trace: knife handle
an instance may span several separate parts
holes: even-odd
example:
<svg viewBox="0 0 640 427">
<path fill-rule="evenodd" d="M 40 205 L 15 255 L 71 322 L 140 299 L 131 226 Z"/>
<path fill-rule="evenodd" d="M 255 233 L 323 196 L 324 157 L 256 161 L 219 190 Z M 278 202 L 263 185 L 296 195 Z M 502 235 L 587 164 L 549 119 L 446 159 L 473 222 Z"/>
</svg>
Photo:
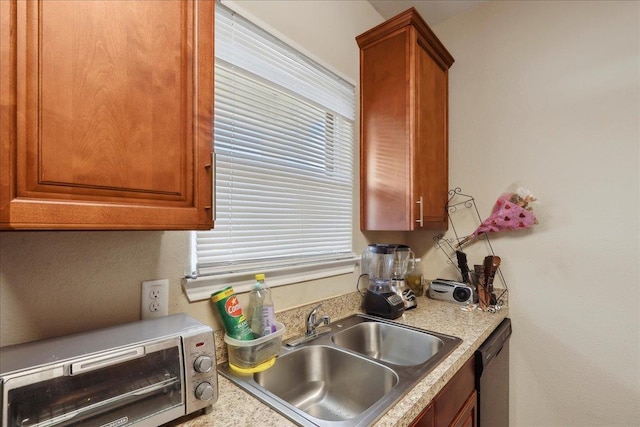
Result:
<svg viewBox="0 0 640 427">
<path fill-rule="evenodd" d="M 484 266 L 485 285 L 490 293 L 492 290 L 493 279 L 496 272 L 493 269 L 493 255 L 485 257 L 483 266 Z"/>
<path fill-rule="evenodd" d="M 458 266 L 461 272 L 462 278 L 462 282 L 465 283 L 471 283 L 469 275 L 469 269 L 467 261 L 467 257 L 465 253 L 457 249 L 456 254 L 457 259 L 458 263 Z"/>
<path fill-rule="evenodd" d="M 485 312 L 490 304 L 490 297 L 486 287 L 486 282 L 485 269 L 483 265 L 474 265 L 474 270 L 476 274 L 477 280 L 477 287 L 478 297 L 480 308 Z"/>
</svg>

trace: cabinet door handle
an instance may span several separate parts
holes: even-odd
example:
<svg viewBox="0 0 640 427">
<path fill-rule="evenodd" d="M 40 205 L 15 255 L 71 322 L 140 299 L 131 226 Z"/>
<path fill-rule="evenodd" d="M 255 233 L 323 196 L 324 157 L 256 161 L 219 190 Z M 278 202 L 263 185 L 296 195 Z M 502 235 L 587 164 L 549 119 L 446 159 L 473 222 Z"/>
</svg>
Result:
<svg viewBox="0 0 640 427">
<path fill-rule="evenodd" d="M 211 158 L 209 164 L 205 165 L 205 169 L 207 169 L 211 174 L 212 192 L 212 196 L 211 205 L 203 207 L 206 210 L 211 210 L 211 217 L 214 222 L 216 218 L 216 152 L 211 152 Z"/>
<path fill-rule="evenodd" d="M 419 205 L 419 218 L 415 220 L 418 224 L 421 229 L 423 226 L 423 198 L 424 197 L 420 196 L 418 201 L 415 203 Z"/>
<path fill-rule="evenodd" d="M 212 177 L 211 175 L 212 183 L 212 218 L 214 222 L 216 219 L 217 208 L 216 199 L 216 179 L 217 161 L 217 157 L 215 152 L 211 152 L 212 160 Z"/>
</svg>

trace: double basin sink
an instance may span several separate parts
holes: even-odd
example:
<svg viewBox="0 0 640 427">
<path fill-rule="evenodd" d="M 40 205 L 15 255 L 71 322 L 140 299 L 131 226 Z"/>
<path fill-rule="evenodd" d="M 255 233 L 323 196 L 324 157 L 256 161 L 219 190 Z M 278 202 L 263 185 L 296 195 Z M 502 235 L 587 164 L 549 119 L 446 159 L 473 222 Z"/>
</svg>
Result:
<svg viewBox="0 0 640 427">
<path fill-rule="evenodd" d="M 278 412 L 300 425 L 336 427 L 357 426 L 368 426 L 377 420 L 397 401 L 441 362 L 461 343 L 461 339 L 416 328 L 372 316 L 357 314 L 330 324 L 330 332 L 295 347 L 283 345 L 274 365 L 265 371 L 251 374 L 242 374 L 230 369 L 227 362 L 217 369 L 227 378 Z"/>
</svg>

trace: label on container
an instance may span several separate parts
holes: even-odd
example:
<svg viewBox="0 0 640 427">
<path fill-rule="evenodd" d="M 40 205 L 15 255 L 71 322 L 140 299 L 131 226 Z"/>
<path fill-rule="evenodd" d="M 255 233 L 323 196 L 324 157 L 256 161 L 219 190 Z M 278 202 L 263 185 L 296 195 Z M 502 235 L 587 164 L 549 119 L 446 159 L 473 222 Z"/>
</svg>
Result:
<svg viewBox="0 0 640 427">
<path fill-rule="evenodd" d="M 253 335 L 243 312 L 240 304 L 234 292 L 232 287 L 228 287 L 211 295 L 211 299 L 215 303 L 228 336 L 238 340 L 253 340 Z"/>
<path fill-rule="evenodd" d="M 276 327 L 274 307 L 272 306 L 262 306 L 262 337 L 270 334 L 276 332 L 277 327 Z"/>
</svg>

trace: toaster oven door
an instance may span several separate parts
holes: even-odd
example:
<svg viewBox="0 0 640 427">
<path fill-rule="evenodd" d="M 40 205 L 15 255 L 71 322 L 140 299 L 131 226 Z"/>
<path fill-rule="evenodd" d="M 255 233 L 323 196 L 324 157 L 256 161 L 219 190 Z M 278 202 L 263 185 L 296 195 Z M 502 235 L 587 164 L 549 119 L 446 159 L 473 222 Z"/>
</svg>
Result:
<svg viewBox="0 0 640 427">
<path fill-rule="evenodd" d="M 43 370 L 42 368 L 26 375 L 7 379 L 4 385 L 6 408 L 5 425 L 26 427 L 69 426 L 92 426 L 117 427 L 140 423 L 147 425 L 158 425 L 184 415 L 184 383 L 182 371 L 182 360 L 179 337 L 152 344 L 122 349 Z"/>
</svg>

